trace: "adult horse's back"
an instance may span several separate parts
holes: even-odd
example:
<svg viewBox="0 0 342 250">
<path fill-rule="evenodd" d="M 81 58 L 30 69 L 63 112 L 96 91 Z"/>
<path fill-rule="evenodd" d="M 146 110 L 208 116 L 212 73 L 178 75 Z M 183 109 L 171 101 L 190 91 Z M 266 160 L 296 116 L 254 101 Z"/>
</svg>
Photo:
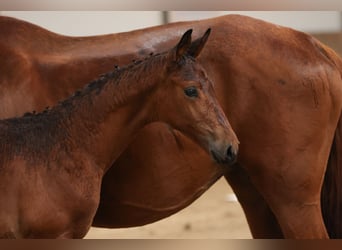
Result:
<svg viewBox="0 0 342 250">
<path fill-rule="evenodd" d="M 181 33 L 190 28 L 203 32 L 208 27 L 212 27 L 212 35 L 198 59 L 207 71 L 208 77 L 215 82 L 215 92 L 241 143 L 238 165 L 224 174 L 237 195 L 246 215 L 254 237 L 322 238 L 327 236 L 321 213 L 320 192 L 332 142 L 341 110 L 341 80 L 340 59 L 329 49 L 310 36 L 303 33 L 247 17 L 231 15 L 201 21 L 177 23 L 124 33 L 86 38 L 74 38 L 59 36 L 29 25 L 19 24 L 23 33 L 11 28 L 8 20 L 4 27 L 1 45 L 7 48 L 7 59 L 3 65 L 24 65 L 32 78 L 21 78 L 17 81 L 18 74 L 11 68 L 1 73 L 7 93 L 3 100 L 12 109 L 2 115 L 12 115 L 31 109 L 40 109 L 56 101 L 73 87 L 72 83 L 83 85 L 86 79 L 108 69 L 114 64 L 119 64 L 160 51 L 174 41 Z M 178 211 L 190 203 L 203 192 L 222 174 L 205 153 L 182 134 L 158 122 L 143 129 L 105 177 L 102 187 L 101 202 L 93 224 L 109 227 L 135 226 L 155 221 Z M 39 34 L 39 41 L 31 39 L 32 34 Z M 26 90 L 30 87 L 36 91 L 28 95 Z M 21 57 L 8 56 L 13 51 Z M 11 58 L 21 58 L 16 64 Z M 106 58 L 103 64 L 99 64 L 100 58 Z M 16 42 L 7 42 L 14 37 Z M 63 84 L 57 86 L 56 79 Z"/>
</svg>

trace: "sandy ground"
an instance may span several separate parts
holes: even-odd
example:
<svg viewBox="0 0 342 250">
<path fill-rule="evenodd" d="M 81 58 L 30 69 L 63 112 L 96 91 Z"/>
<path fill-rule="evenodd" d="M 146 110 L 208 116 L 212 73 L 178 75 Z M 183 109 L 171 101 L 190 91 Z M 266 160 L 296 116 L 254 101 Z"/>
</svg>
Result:
<svg viewBox="0 0 342 250">
<path fill-rule="evenodd" d="M 181 239 L 246 239 L 251 238 L 247 223 L 240 206 L 226 181 L 222 178 L 211 187 L 211 188 L 192 204 L 178 213 L 155 223 L 139 227 L 123 229 L 108 229 L 92 228 L 85 238 L 98 239 Z"/>
</svg>

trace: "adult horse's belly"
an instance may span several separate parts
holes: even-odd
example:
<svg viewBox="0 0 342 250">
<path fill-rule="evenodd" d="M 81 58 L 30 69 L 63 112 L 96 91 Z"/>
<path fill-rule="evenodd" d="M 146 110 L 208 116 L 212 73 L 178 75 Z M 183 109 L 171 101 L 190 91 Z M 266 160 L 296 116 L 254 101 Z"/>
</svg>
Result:
<svg viewBox="0 0 342 250">
<path fill-rule="evenodd" d="M 191 203 L 210 187 L 217 179 L 223 175 L 225 169 L 213 162 L 205 151 L 177 131 L 171 130 L 166 124 L 158 123 L 153 123 L 142 130 L 134 141 L 108 172 L 103 181 L 101 195 L 101 201 L 92 226 L 109 227 L 124 227 L 139 226 L 159 220 L 177 212 Z"/>
</svg>

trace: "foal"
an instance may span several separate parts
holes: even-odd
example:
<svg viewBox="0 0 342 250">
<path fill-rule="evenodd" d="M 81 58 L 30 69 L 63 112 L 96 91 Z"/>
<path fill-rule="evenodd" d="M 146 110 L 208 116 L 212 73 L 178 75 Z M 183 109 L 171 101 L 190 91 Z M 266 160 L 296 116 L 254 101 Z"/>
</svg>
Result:
<svg viewBox="0 0 342 250">
<path fill-rule="evenodd" d="M 69 98 L 53 108 L 37 114 L 28 114 L 23 117 L 4 120 L 0 122 L 0 156 L 0 237 L 53 238 L 81 238 L 87 233 L 98 205 L 102 177 L 109 167 L 131 141 L 138 130 L 147 124 L 156 121 L 162 121 L 183 132 L 207 150 L 218 163 L 234 163 L 237 151 L 237 139 L 214 95 L 213 88 L 204 71 L 195 61 L 206 42 L 209 35 L 209 30 L 204 34 L 199 43 L 191 44 L 191 29 L 183 35 L 175 48 L 165 53 L 153 56 L 143 61 L 132 64 L 125 68 L 106 74 Z"/>
</svg>

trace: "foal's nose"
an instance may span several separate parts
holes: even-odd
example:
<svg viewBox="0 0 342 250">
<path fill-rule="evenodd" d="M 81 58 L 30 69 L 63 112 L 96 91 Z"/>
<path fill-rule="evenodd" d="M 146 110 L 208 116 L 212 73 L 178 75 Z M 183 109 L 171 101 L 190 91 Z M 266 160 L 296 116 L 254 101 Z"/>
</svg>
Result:
<svg viewBox="0 0 342 250">
<path fill-rule="evenodd" d="M 226 156 L 227 162 L 228 164 L 232 164 L 235 163 L 235 162 L 237 158 L 237 149 L 236 151 L 232 145 L 230 145 L 227 150 L 226 152 Z"/>
</svg>

